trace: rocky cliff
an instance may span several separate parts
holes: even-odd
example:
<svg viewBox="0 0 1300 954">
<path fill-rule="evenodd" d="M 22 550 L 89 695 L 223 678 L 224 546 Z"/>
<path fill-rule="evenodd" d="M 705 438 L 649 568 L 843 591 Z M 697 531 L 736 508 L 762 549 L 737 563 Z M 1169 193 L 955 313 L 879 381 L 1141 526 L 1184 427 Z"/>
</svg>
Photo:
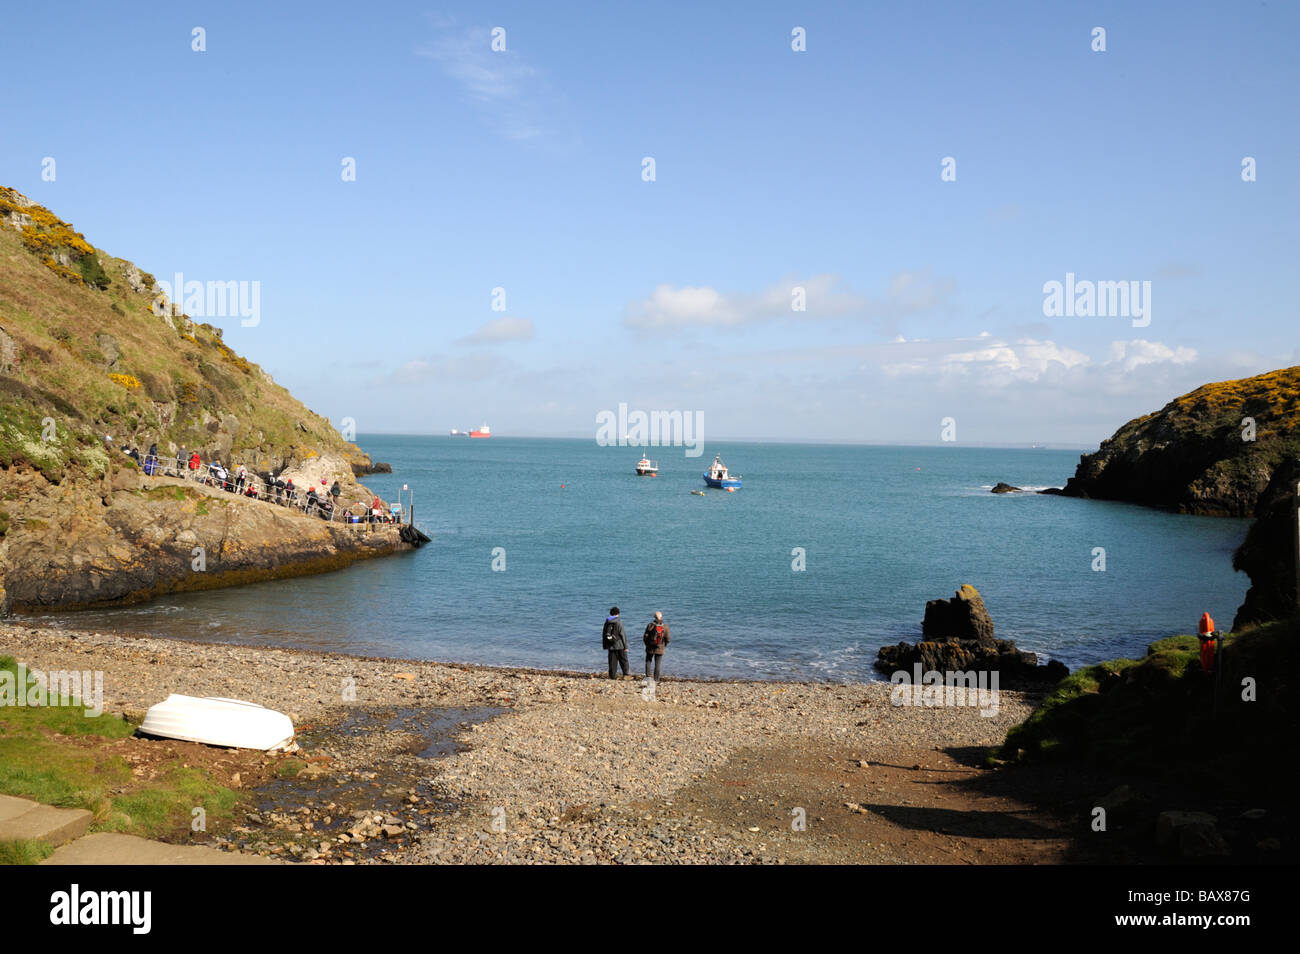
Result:
<svg viewBox="0 0 1300 954">
<path fill-rule="evenodd" d="M 136 599 L 174 590 L 202 588 L 339 567 L 353 560 L 409 547 L 394 530 L 357 531 L 254 500 L 166 480 L 145 480 L 120 447 L 157 448 L 172 460 L 181 449 L 255 471 L 295 477 L 295 485 L 339 480 L 344 504 L 372 496 L 354 477 L 375 470 L 369 456 L 222 341 L 221 329 L 192 320 L 163 296 L 153 276 L 94 247 L 66 221 L 13 190 L 0 187 L 0 613 L 15 607 L 56 607 Z"/>
<path fill-rule="evenodd" d="M 1174 400 L 1159 411 L 1126 423 L 1094 453 L 1083 456 L 1063 495 L 1127 501 L 1175 509 L 1181 512 L 1251 517 L 1280 464 L 1300 457 L 1300 367 L 1292 367 L 1249 378 L 1205 385 Z"/>
</svg>

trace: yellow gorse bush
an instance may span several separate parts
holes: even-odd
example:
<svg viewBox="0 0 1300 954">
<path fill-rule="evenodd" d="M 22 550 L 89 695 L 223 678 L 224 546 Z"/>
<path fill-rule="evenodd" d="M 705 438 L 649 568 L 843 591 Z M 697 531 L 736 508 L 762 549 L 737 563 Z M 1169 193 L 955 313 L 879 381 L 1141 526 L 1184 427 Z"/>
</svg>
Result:
<svg viewBox="0 0 1300 954">
<path fill-rule="evenodd" d="M 111 380 L 129 390 L 135 390 L 141 388 L 141 382 L 133 376 L 128 374 L 112 373 L 108 375 Z"/>
</svg>

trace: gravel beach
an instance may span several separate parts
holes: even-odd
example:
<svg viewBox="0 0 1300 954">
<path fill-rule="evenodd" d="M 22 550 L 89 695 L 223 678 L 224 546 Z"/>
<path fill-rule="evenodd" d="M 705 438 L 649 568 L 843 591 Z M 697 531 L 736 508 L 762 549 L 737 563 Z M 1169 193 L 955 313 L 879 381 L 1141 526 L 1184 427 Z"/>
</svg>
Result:
<svg viewBox="0 0 1300 954">
<path fill-rule="evenodd" d="M 0 651 L 34 668 L 103 671 L 105 710 L 138 715 L 171 692 L 243 698 L 289 713 L 298 727 L 308 770 L 276 790 L 272 804 L 217 840 L 233 850 L 280 853 L 316 863 L 870 862 L 1050 860 L 1040 854 L 1061 849 L 1053 840 L 1000 839 L 996 850 L 910 822 L 877 808 L 953 810 L 983 799 L 990 810 L 1024 812 L 1027 807 L 975 792 L 966 783 L 986 771 L 971 754 L 996 743 L 1032 710 L 1033 697 L 1003 690 L 994 716 L 968 706 L 895 706 L 885 683 L 708 682 L 666 678 L 651 689 L 638 678 L 610 681 L 601 674 L 477 667 L 114 635 L 0 623 Z M 452 743 L 429 756 L 437 735 Z"/>
</svg>

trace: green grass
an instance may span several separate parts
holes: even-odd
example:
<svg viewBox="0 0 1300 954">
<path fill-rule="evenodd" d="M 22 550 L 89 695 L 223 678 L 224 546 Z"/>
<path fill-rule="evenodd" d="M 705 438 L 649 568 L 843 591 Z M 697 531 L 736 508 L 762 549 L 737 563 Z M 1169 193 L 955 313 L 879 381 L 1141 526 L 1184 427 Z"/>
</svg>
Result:
<svg viewBox="0 0 1300 954">
<path fill-rule="evenodd" d="M 95 815 L 93 830 L 111 830 L 151 837 L 163 837 L 189 831 L 192 808 L 200 806 L 206 810 L 208 824 L 231 817 L 240 798 L 237 792 L 212 782 L 202 770 L 176 765 L 168 766 L 160 777 L 139 784 L 126 760 L 94 742 L 108 743 L 134 735 L 136 725 L 112 713 L 88 718 L 81 706 L 0 706 L 0 792 L 60 807 L 85 808 Z M 10 657 L 0 657 L 0 669 L 16 673 L 16 662 Z"/>
<path fill-rule="evenodd" d="M 161 780 L 161 787 L 152 787 L 115 798 L 112 803 L 112 814 L 103 827 L 109 830 L 126 831 L 151 837 L 163 837 L 180 829 L 188 829 L 192 818 L 192 809 L 202 806 L 209 821 L 232 816 L 239 800 L 239 794 L 228 788 L 213 785 L 204 773 L 197 769 L 177 765 L 169 768 Z"/>
<path fill-rule="evenodd" d="M 1010 729 L 997 757 L 1010 762 L 1076 759 L 1113 769 L 1210 783 L 1240 791 L 1282 790 L 1277 765 L 1290 765 L 1297 753 L 1297 703 L 1292 687 L 1300 653 L 1300 619 L 1291 619 L 1224 637 L 1221 680 L 1201 671 L 1198 639 L 1195 635 L 1180 635 L 1152 642 L 1144 659 L 1116 659 L 1080 669 L 1063 680 L 1024 723 Z M 1255 700 L 1246 699 L 1247 686 L 1254 686 Z"/>
<path fill-rule="evenodd" d="M 45 842 L 30 840 L 14 840 L 10 841 L 0 841 L 0 866 L 25 865 L 35 865 L 47 858 L 53 853 L 54 848 Z"/>
<path fill-rule="evenodd" d="M 292 778 L 297 776 L 306 766 L 306 762 L 298 759 L 289 758 L 284 760 L 275 767 L 274 771 L 276 776 L 280 778 Z"/>
<path fill-rule="evenodd" d="M 239 422 L 231 453 L 265 469 L 276 459 L 329 450 L 357 460 L 362 454 L 330 425 L 223 342 L 218 328 L 179 317 L 169 323 L 152 312 L 153 290 L 133 291 L 122 274 L 128 263 L 97 249 L 74 256 L 75 282 L 50 270 L 24 243 L 24 232 L 0 223 L 0 324 L 15 343 L 19 359 L 0 381 L 0 466 L 19 460 L 61 478 L 65 469 L 95 477 L 99 461 L 86 458 L 89 450 L 102 448 L 104 434 L 113 434 L 116 443 L 204 448 L 213 442 L 209 422 L 232 414 Z M 118 348 L 117 366 L 112 369 L 95 343 L 97 335 L 111 335 Z M 40 422 L 48 416 L 56 419 L 61 437 L 57 445 L 42 445 Z M 110 372 L 131 375 L 143 385 L 129 392 L 109 379 Z M 0 207 L 16 198 L 0 185 Z M 52 210 L 27 209 L 48 216 Z"/>
</svg>

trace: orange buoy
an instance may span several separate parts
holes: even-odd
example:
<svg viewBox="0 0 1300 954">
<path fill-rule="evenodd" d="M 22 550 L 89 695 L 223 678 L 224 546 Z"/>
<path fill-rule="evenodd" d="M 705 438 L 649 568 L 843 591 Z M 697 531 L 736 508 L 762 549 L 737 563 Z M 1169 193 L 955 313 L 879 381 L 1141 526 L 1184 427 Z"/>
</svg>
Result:
<svg viewBox="0 0 1300 954">
<path fill-rule="evenodd" d="M 1203 672 L 1213 672 L 1216 652 L 1215 623 L 1206 611 L 1202 616 L 1199 623 L 1200 662 Z"/>
</svg>

